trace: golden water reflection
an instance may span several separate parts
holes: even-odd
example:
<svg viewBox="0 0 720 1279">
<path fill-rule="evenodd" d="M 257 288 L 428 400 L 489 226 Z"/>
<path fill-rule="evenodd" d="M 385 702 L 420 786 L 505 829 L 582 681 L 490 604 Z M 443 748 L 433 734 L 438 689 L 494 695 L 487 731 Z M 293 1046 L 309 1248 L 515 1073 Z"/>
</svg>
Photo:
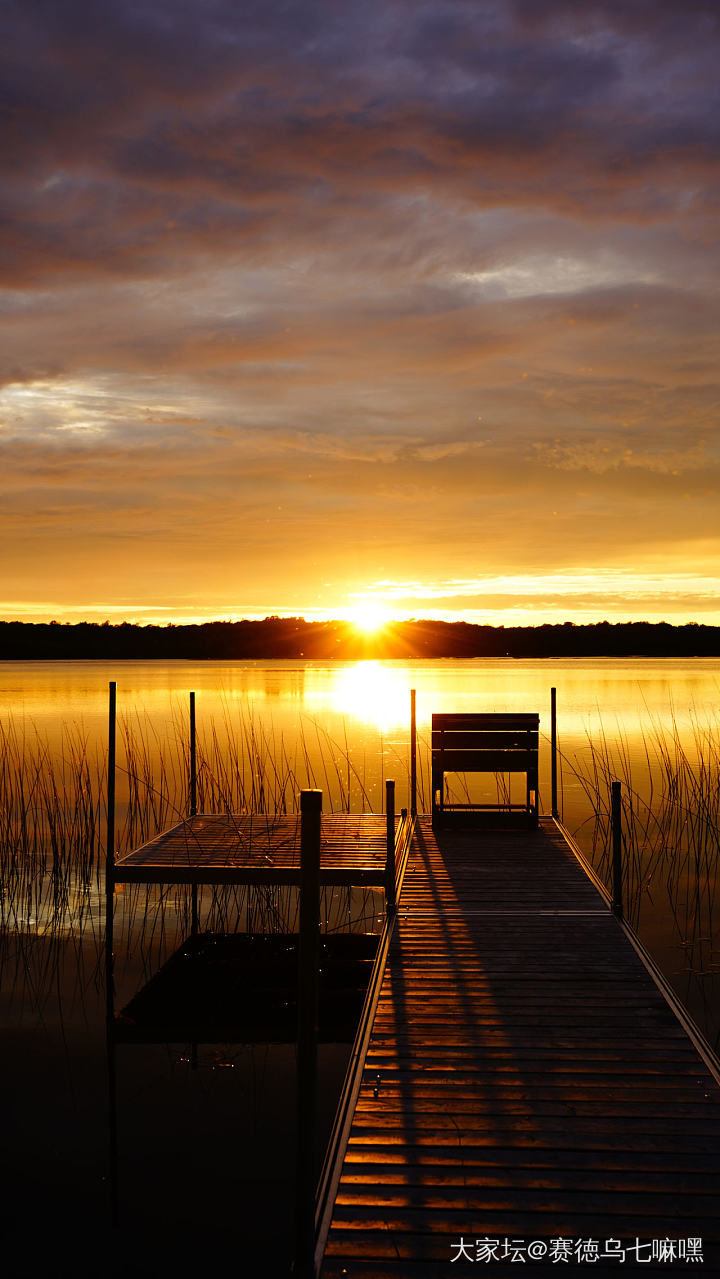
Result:
<svg viewBox="0 0 720 1279">
<path fill-rule="evenodd" d="M 560 744 L 567 759 L 587 755 L 588 739 L 623 742 L 634 767 L 644 768 L 647 744 L 655 725 L 678 729 L 686 749 L 691 748 L 695 734 L 720 703 L 720 662 L 716 659 L 577 659 L 556 661 L 503 659 L 342 661 L 8 662 L 0 664 L 0 731 L 13 721 L 20 748 L 35 749 L 38 737 L 49 741 L 53 753 L 65 749 L 69 734 L 86 738 L 91 755 L 104 749 L 107 738 L 108 680 L 117 680 L 119 719 L 141 730 L 141 736 L 175 750 L 188 733 L 188 690 L 195 690 L 199 735 L 235 733 L 244 741 L 249 726 L 273 751 L 279 742 L 294 760 L 296 749 L 314 751 L 318 742 L 339 745 L 342 756 L 349 753 L 369 786 L 376 771 L 379 785 L 391 766 L 399 778 L 405 767 L 409 742 L 410 688 L 416 688 L 419 743 L 426 750 L 432 713 L 452 711 L 536 711 L 540 713 L 542 771 L 547 772 L 550 686 L 557 687 Z"/>
<path fill-rule="evenodd" d="M 407 667 L 393 667 L 378 661 L 368 660 L 344 667 L 335 672 L 329 690 L 320 693 L 320 699 L 335 712 L 344 715 L 349 715 L 361 723 L 374 726 L 382 733 L 409 724 L 411 673 Z M 317 695 L 313 689 L 305 697 L 311 703 Z"/>
</svg>

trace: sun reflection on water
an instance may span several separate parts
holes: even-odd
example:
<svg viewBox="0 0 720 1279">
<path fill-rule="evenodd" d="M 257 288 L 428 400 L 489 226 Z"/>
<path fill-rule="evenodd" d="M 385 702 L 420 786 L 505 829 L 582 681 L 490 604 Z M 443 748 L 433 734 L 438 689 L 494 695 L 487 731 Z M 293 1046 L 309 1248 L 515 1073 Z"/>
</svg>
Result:
<svg viewBox="0 0 720 1279">
<path fill-rule="evenodd" d="M 331 694 L 331 705 L 336 712 L 350 715 L 363 723 L 373 725 L 383 732 L 409 724 L 410 687 L 408 670 L 404 668 L 394 670 L 378 661 L 366 660 L 340 670 L 336 674 Z"/>
</svg>

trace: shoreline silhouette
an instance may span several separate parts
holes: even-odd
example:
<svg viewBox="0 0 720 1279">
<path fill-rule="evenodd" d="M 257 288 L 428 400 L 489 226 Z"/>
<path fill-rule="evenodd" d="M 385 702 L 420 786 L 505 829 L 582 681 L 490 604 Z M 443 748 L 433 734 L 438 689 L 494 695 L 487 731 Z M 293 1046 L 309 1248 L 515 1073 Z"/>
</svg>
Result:
<svg viewBox="0 0 720 1279">
<path fill-rule="evenodd" d="M 163 660 L 324 659 L 329 660 L 466 658 L 651 657 L 720 657 L 720 627 L 691 623 L 677 626 L 664 622 L 633 622 L 578 624 L 570 622 L 521 627 L 505 627 L 433 620 L 390 622 L 371 634 L 362 634 L 352 623 L 344 621 L 307 622 L 302 618 L 270 617 L 261 620 L 219 621 L 198 624 L 62 623 L 0 622 L 0 660 Z"/>
</svg>

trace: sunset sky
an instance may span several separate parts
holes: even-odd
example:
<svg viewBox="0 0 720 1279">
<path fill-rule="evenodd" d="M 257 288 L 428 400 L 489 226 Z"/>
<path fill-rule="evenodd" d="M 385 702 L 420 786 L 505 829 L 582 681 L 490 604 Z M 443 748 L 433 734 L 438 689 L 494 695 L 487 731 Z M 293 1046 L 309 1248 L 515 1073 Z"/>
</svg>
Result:
<svg viewBox="0 0 720 1279">
<path fill-rule="evenodd" d="M 363 4 L 253 0 L 8 0 L 1 9 L 3 214 L 0 220 L 0 469 L 3 554 L 0 617 L 27 619 L 189 620 L 282 614 L 345 615 L 369 598 L 396 616 L 460 617 L 508 624 L 632 619 L 720 621 L 719 406 L 720 8 L 716 0 L 363 0 Z"/>
</svg>

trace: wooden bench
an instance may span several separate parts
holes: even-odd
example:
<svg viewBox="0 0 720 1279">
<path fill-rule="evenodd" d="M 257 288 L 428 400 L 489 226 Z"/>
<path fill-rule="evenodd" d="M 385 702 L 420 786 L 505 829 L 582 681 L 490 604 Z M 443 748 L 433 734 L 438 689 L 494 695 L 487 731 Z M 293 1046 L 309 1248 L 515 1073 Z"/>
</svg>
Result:
<svg viewBox="0 0 720 1279">
<path fill-rule="evenodd" d="M 538 818 L 538 757 L 539 715 L 534 713 L 443 713 L 432 715 L 432 819 L 434 825 L 453 824 L 536 827 Z M 526 795 L 524 804 L 498 801 L 494 804 L 450 803 L 445 796 L 445 773 L 514 773 L 526 774 Z"/>
</svg>

